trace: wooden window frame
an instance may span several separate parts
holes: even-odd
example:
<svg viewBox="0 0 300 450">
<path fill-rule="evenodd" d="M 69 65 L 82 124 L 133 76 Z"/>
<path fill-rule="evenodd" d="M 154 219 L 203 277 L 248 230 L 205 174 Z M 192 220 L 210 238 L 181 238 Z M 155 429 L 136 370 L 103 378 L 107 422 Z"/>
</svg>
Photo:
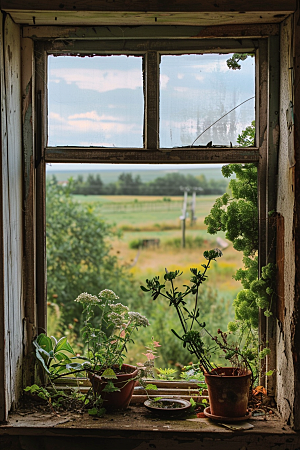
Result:
<svg viewBox="0 0 300 450">
<path fill-rule="evenodd" d="M 274 230 L 268 213 L 276 208 L 276 192 L 273 187 L 277 172 L 277 162 L 278 142 L 274 136 L 274 130 L 278 127 L 279 89 L 279 38 L 277 34 L 261 38 L 253 37 L 231 39 L 227 38 L 213 39 L 209 38 L 193 39 L 187 38 L 175 39 L 171 34 L 169 40 L 166 32 L 163 39 L 122 38 L 89 40 L 90 38 L 65 39 L 61 37 L 56 40 L 49 39 L 45 36 L 36 40 L 34 45 L 35 53 L 35 121 L 36 125 L 35 144 L 35 194 L 36 214 L 35 221 L 36 233 L 32 235 L 32 246 L 36 248 L 36 262 L 34 280 L 28 280 L 28 284 L 35 283 L 36 289 L 37 328 L 39 333 L 46 330 L 46 233 L 45 206 L 46 163 L 123 163 L 135 164 L 148 163 L 152 164 L 215 163 L 239 163 L 254 162 L 258 164 L 259 255 L 259 267 L 275 261 Z M 158 93 L 159 85 L 159 54 L 250 52 L 255 51 L 256 61 L 256 146 L 251 148 L 205 147 L 177 148 L 158 148 L 159 109 Z M 47 54 L 65 55 L 118 54 L 145 54 L 145 148 L 53 147 L 47 147 L 47 96 L 46 77 L 40 75 L 47 73 Z M 259 328 L 260 340 L 263 345 L 266 341 L 273 352 L 269 364 L 272 368 L 276 367 L 275 319 L 268 322 L 261 311 Z M 269 393 L 275 393 L 275 381 L 273 376 L 268 383 Z M 266 380 L 262 379 L 262 383 L 266 384 Z"/>
</svg>

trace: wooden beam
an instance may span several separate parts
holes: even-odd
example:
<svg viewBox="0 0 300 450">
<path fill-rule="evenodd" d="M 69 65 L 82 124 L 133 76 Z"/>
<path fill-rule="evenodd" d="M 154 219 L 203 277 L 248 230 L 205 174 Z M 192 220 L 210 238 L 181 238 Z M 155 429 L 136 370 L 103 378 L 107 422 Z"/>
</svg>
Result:
<svg viewBox="0 0 300 450">
<path fill-rule="evenodd" d="M 145 77 L 145 98 L 146 102 L 145 109 L 145 146 L 149 149 L 156 150 L 159 145 L 159 56 L 157 52 L 153 51 L 149 51 L 146 55 L 145 64 L 146 64 Z"/>
<path fill-rule="evenodd" d="M 2 168 L 4 167 L 5 157 L 7 150 L 7 141 L 6 137 L 7 133 L 7 126 L 5 96 L 5 81 L 4 70 L 0 70 L 0 105 L 1 109 L 0 136 L 0 181 L 1 185 L 0 192 L 0 422 L 5 421 L 7 417 L 9 406 L 7 403 L 6 382 L 6 371 L 5 344 L 6 338 L 5 307 L 6 291 L 5 293 L 4 258 L 4 234 L 3 212 L 4 208 L 3 181 Z M 4 41 L 3 15 L 0 11 L 0 67 L 4 68 L 4 52 L 5 48 Z"/>
<path fill-rule="evenodd" d="M 33 218 L 35 215 L 35 169 L 34 146 L 35 121 L 34 114 L 34 66 L 33 62 L 34 58 L 33 43 L 31 39 L 26 38 L 21 41 L 22 83 L 22 118 L 23 130 L 22 134 L 23 144 L 23 215 L 24 219 L 23 224 L 24 229 L 23 233 L 24 245 L 23 270 L 24 284 L 24 335 L 23 339 L 24 355 L 26 363 L 23 368 L 23 375 L 24 385 L 30 385 L 34 383 L 33 375 L 34 359 L 32 352 L 32 344 L 33 340 L 36 335 L 36 280 L 35 273 L 36 261 L 35 256 L 36 250 L 35 239 L 36 235 L 35 230 L 35 224 Z"/>
<path fill-rule="evenodd" d="M 300 363 L 300 300 L 299 302 L 300 294 L 300 21 L 300 10 L 298 9 L 295 19 L 294 28 L 294 66 L 293 64 L 294 80 L 293 84 L 294 90 L 294 126 L 293 128 L 294 132 L 295 182 L 294 181 L 295 190 L 293 234 L 295 250 L 295 283 L 294 306 L 294 311 L 292 311 L 291 334 L 291 342 L 294 371 L 292 374 L 291 381 L 294 385 L 294 402 L 292 406 L 294 414 L 293 424 L 296 430 L 300 430 Z"/>
<path fill-rule="evenodd" d="M 238 12 L 242 14 L 246 12 L 255 12 L 272 11 L 288 13 L 296 11 L 296 0 L 277 0 L 275 3 L 274 0 L 216 0 L 195 0 L 191 1 L 183 0 L 163 0 L 132 0 L 125 2 L 122 0 L 109 1 L 105 0 L 63 0 L 65 1 L 57 0 L 25 0 L 1 0 L 1 9 L 6 10 L 35 10 L 58 11 L 138 11 L 142 12 L 149 11 L 155 11 L 174 12 L 178 11 L 201 12 L 213 12 L 217 13 L 224 12 Z"/>
<path fill-rule="evenodd" d="M 149 50 L 162 52 L 166 54 L 182 54 L 183 52 L 206 53 L 218 52 L 216 53 L 253 52 L 258 43 L 250 39 L 220 39 L 198 40 L 194 39 L 186 40 L 158 40 L 154 39 L 150 41 L 146 40 L 112 40 L 90 41 L 79 40 L 71 41 L 61 41 L 47 42 L 44 47 L 48 53 L 57 54 L 80 54 L 84 55 L 103 54 L 124 54 L 128 53 L 133 54 L 141 54 L 145 53 Z"/>
<path fill-rule="evenodd" d="M 280 109 L 279 102 L 280 68 L 280 48 L 278 35 L 268 38 L 268 55 L 269 75 L 268 100 L 269 104 L 268 117 L 268 136 L 267 159 L 267 187 L 266 192 L 267 212 L 266 245 L 267 256 L 266 263 L 271 263 L 276 264 L 276 216 L 275 214 L 277 202 L 277 187 L 278 165 L 279 137 L 279 115 Z M 276 368 L 276 303 L 277 302 L 273 301 L 271 307 L 273 315 L 266 320 L 266 338 L 271 352 L 266 361 L 266 371 L 277 369 Z M 275 396 L 276 386 L 276 377 L 269 377 L 267 380 L 268 395 Z"/>
<path fill-rule="evenodd" d="M 193 39 L 220 38 L 262 38 L 279 34 L 279 24 L 250 24 L 248 25 L 199 26 L 175 26 L 171 25 L 167 26 L 139 26 L 135 27 L 127 26 L 101 26 L 89 27 L 79 26 L 75 27 L 57 26 L 29 26 L 23 27 L 22 33 L 24 38 L 39 39 L 63 39 L 80 40 L 84 39 L 89 40 L 104 40 L 109 39 L 113 40 L 124 39 Z"/>
<path fill-rule="evenodd" d="M 42 43 L 36 43 L 35 47 L 36 61 L 35 71 L 36 89 L 36 139 L 35 154 L 36 176 L 36 269 L 36 288 L 37 310 L 38 333 L 46 332 L 47 319 L 46 276 L 46 181 L 44 157 L 44 150 L 47 140 L 47 110 L 46 93 L 45 79 L 44 77 L 47 72 L 47 58 Z"/>
<path fill-rule="evenodd" d="M 157 150 L 102 148 L 50 147 L 45 148 L 45 162 L 48 163 L 62 162 L 67 163 L 74 163 L 78 162 L 87 163 L 122 163 L 139 164 L 143 163 L 156 164 L 168 163 L 172 164 L 193 163 L 215 163 L 238 162 L 258 162 L 259 158 L 259 152 L 258 148 L 188 148 L 163 149 Z"/>
<path fill-rule="evenodd" d="M 154 11 L 156 12 L 143 11 L 132 12 L 124 11 L 79 11 L 75 10 L 71 11 L 61 11 L 17 10 L 6 9 L 7 13 L 10 14 L 15 22 L 24 25 L 48 25 L 63 26 L 67 25 L 84 26 L 108 26 L 113 25 L 124 26 L 129 25 L 129 26 L 152 25 L 158 28 L 163 25 L 194 26 L 214 26 L 256 24 L 273 24 L 280 23 L 290 15 L 290 11 L 286 12 L 271 10 L 272 11 L 249 12 L 242 13 L 238 12 L 166 12 Z"/>
<path fill-rule="evenodd" d="M 268 125 L 267 116 L 268 118 L 268 44 L 266 39 L 259 42 L 259 49 L 257 54 L 256 71 L 256 95 L 258 102 L 258 106 L 256 110 L 256 127 L 257 133 L 256 137 L 257 145 L 260 150 L 260 158 L 258 166 L 258 199 L 259 221 L 259 275 L 261 272 L 261 268 L 266 265 L 267 256 L 266 235 L 266 226 L 267 208 L 266 204 L 267 164 Z M 266 317 L 261 309 L 259 312 L 259 340 L 261 344 L 261 349 L 265 347 L 266 335 Z M 264 385 L 266 382 L 266 377 L 260 374 L 260 384 Z"/>
</svg>

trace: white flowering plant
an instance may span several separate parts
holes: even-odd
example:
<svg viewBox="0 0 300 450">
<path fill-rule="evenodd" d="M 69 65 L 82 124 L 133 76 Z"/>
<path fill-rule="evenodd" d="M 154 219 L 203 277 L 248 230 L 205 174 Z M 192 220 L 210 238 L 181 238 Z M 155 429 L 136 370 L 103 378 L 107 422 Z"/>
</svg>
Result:
<svg viewBox="0 0 300 450">
<path fill-rule="evenodd" d="M 36 356 L 51 380 L 72 374 L 80 377 L 85 371 L 102 374 L 106 378 L 115 378 L 115 373 L 122 365 L 126 356 L 127 347 L 128 343 L 133 342 L 132 336 L 135 330 L 149 325 L 147 318 L 137 312 L 129 311 L 128 307 L 118 302 L 119 297 L 111 290 L 105 289 L 96 296 L 85 292 L 80 294 L 74 301 L 83 305 L 82 313 L 84 320 L 84 325 L 81 331 L 82 338 L 85 348 L 84 355 L 77 355 L 65 336 L 58 341 L 53 337 L 49 337 L 44 334 L 39 335 L 34 342 Z M 95 316 L 95 309 L 101 310 L 99 315 Z"/>
<path fill-rule="evenodd" d="M 121 303 L 116 301 L 120 298 L 111 290 L 105 289 L 96 296 L 85 293 L 80 294 L 75 301 L 83 305 L 84 326 L 81 331 L 84 343 L 86 347 L 86 361 L 82 364 L 87 370 L 108 375 L 114 367 L 121 368 L 126 356 L 127 344 L 133 342 L 132 333 L 140 327 L 145 327 L 149 325 L 147 318 L 137 312 L 129 311 L 129 308 Z M 97 318 L 96 326 L 93 322 L 95 308 L 100 309 L 100 314 Z"/>
</svg>

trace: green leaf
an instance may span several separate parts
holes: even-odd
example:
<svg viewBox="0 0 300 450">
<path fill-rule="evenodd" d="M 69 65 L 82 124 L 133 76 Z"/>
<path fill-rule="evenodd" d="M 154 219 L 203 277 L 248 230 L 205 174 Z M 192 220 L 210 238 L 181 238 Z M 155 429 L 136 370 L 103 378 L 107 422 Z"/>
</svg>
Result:
<svg viewBox="0 0 300 450">
<path fill-rule="evenodd" d="M 191 404 L 192 407 L 195 407 L 196 406 L 196 402 L 192 399 L 194 398 L 190 398 L 190 400 L 189 400 Z"/>
<path fill-rule="evenodd" d="M 117 377 L 113 369 L 111 368 L 106 369 L 102 374 L 102 378 L 103 377 L 107 379 L 117 379 Z"/>
<path fill-rule="evenodd" d="M 55 347 L 54 352 L 56 353 L 62 350 L 68 351 L 70 353 L 74 355 L 76 354 L 69 343 L 68 344 L 67 337 L 62 337 L 57 343 Z"/>
<path fill-rule="evenodd" d="M 270 370 L 265 374 L 268 376 L 272 376 L 274 372 L 274 370 Z"/>
<path fill-rule="evenodd" d="M 39 334 L 34 342 L 35 345 L 35 341 L 36 342 L 38 346 L 42 347 L 47 353 L 50 353 L 51 350 L 53 350 L 53 343 L 50 337 L 46 336 L 44 333 L 40 333 L 42 334 Z"/>
<path fill-rule="evenodd" d="M 157 390 L 158 389 L 156 385 L 152 384 L 148 384 L 145 388 L 147 390 Z"/>
<path fill-rule="evenodd" d="M 42 349 L 37 349 L 36 352 L 36 356 L 38 360 L 39 360 L 43 367 L 45 371 L 49 374 L 50 374 L 50 372 L 48 368 L 44 359 L 41 354 L 41 350 L 44 350 Z"/>
<path fill-rule="evenodd" d="M 120 391 L 120 389 L 114 385 L 112 381 L 108 381 L 102 392 L 115 392 Z"/>
<path fill-rule="evenodd" d="M 28 386 L 25 388 L 24 389 L 25 392 L 28 392 L 33 393 L 39 390 L 41 388 L 38 385 L 34 384 L 35 385 Z"/>
<path fill-rule="evenodd" d="M 95 408 L 88 409 L 88 414 L 92 416 L 101 417 L 105 414 L 106 411 L 105 408 L 102 408 L 98 409 L 97 407 L 93 407 Z"/>
<path fill-rule="evenodd" d="M 145 288 L 144 286 L 140 286 L 141 289 L 145 292 L 150 292 L 150 289 Z"/>
<path fill-rule="evenodd" d="M 55 355 L 55 358 L 59 361 L 71 362 L 71 360 L 65 353 L 61 352 L 57 352 Z"/>
</svg>

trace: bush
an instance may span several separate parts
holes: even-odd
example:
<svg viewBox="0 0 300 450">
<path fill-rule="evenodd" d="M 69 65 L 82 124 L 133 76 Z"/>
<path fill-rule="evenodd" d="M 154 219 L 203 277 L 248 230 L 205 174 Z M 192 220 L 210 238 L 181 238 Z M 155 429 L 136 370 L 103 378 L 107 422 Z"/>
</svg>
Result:
<svg viewBox="0 0 300 450">
<path fill-rule="evenodd" d="M 129 246 L 129 248 L 134 249 L 139 249 L 141 245 L 141 240 L 137 239 L 133 239 L 135 240 L 130 241 Z"/>
<path fill-rule="evenodd" d="M 88 291 L 95 295 L 105 288 L 111 288 L 118 293 L 122 302 L 128 304 L 138 290 L 133 281 L 127 269 L 119 264 L 117 257 L 110 254 L 110 246 L 107 239 L 116 235 L 111 226 L 95 213 L 93 207 L 76 202 L 72 197 L 72 181 L 65 187 L 60 186 L 53 180 L 47 183 L 46 214 L 47 225 L 46 230 L 47 264 L 47 299 L 49 303 L 55 303 L 59 305 L 61 326 L 65 331 L 71 325 L 76 333 L 82 327 L 81 320 L 81 306 L 73 300 L 82 292 Z M 74 318 L 79 320 L 74 322 Z"/>
</svg>

